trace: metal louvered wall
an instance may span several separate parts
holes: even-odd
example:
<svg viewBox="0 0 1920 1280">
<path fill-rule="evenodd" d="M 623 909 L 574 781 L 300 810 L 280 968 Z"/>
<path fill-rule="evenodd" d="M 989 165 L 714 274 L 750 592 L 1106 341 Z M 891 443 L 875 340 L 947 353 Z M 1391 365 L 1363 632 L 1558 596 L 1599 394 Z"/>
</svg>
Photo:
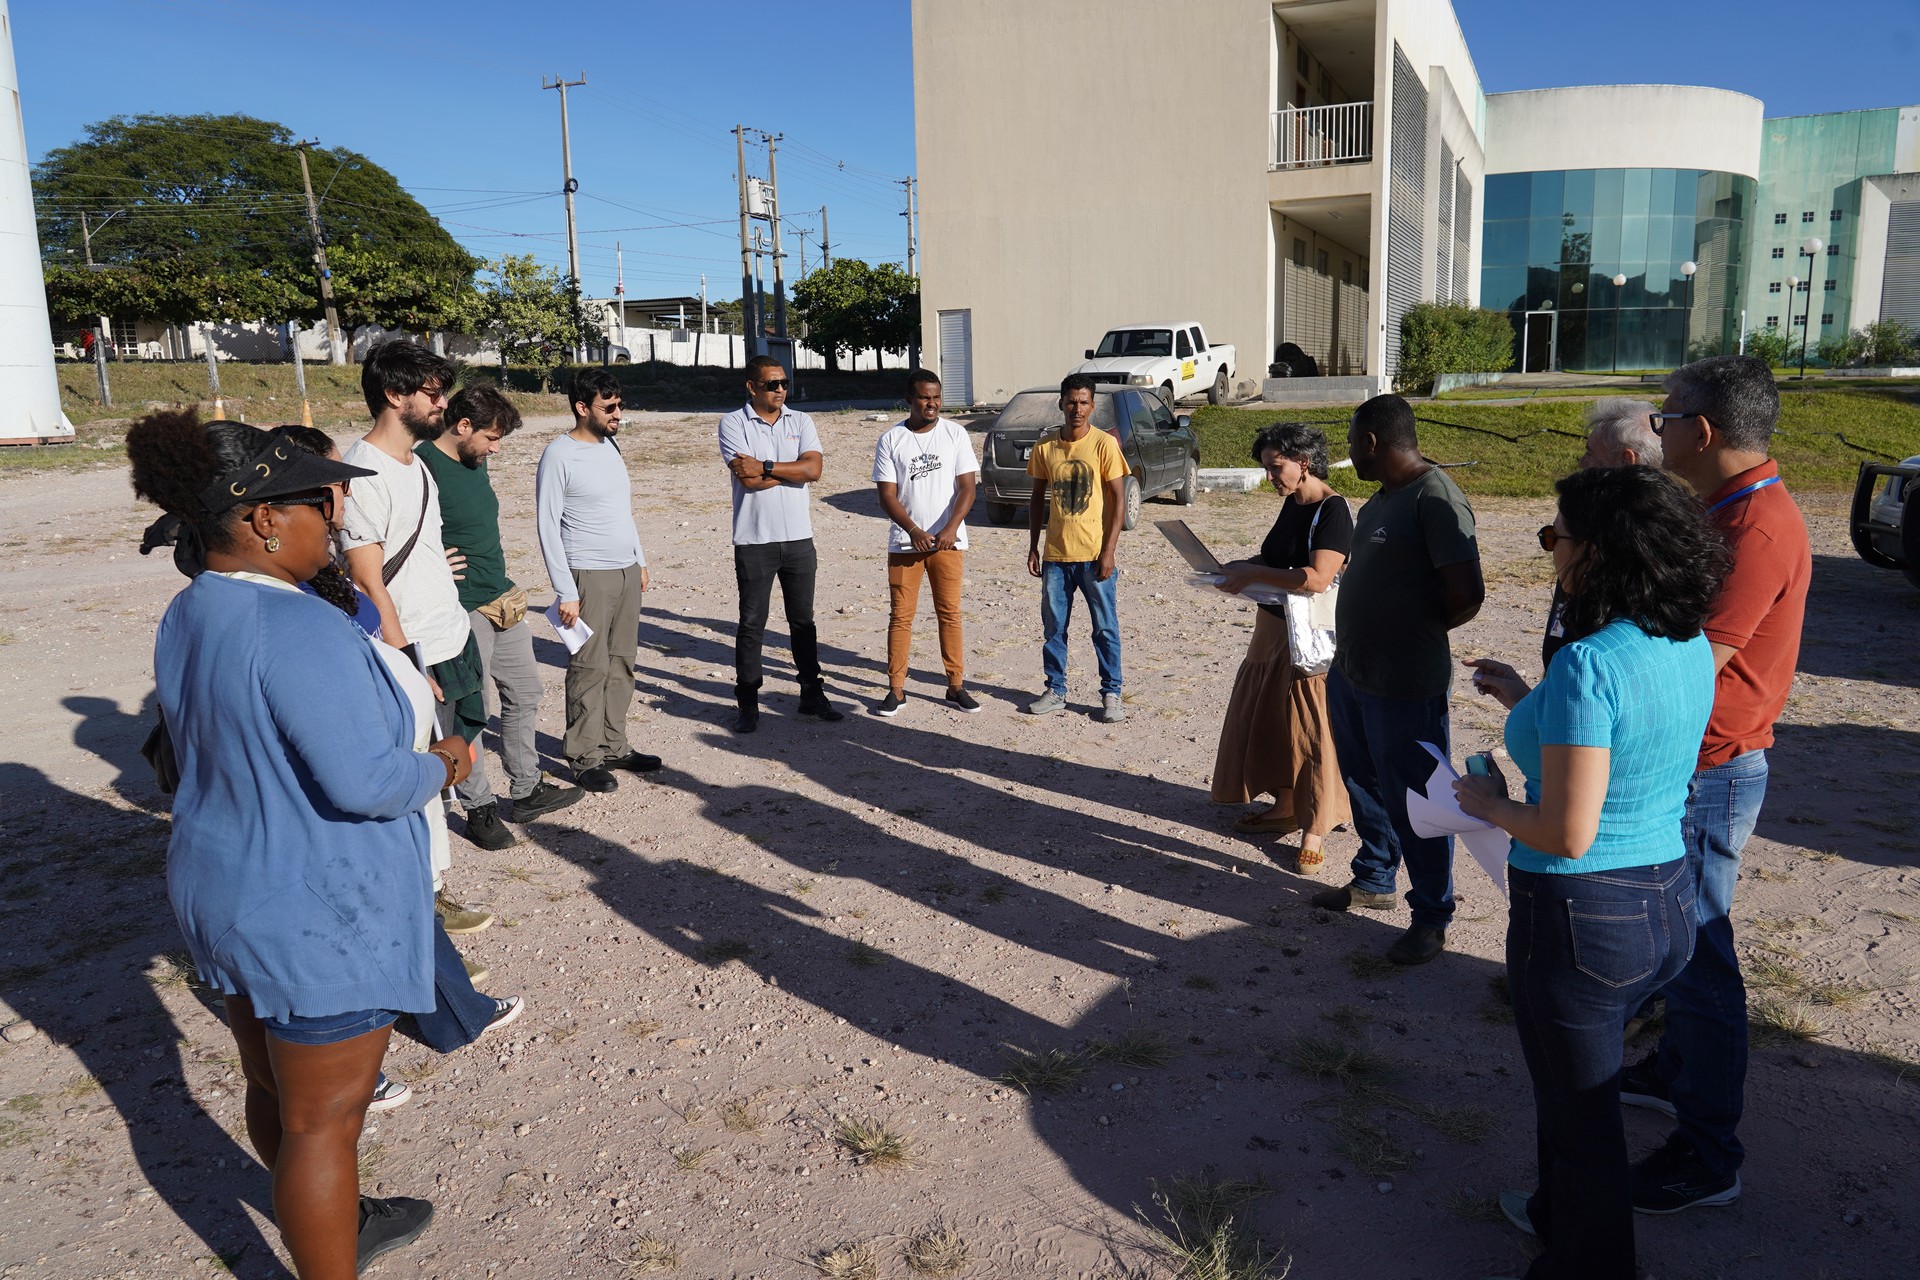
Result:
<svg viewBox="0 0 1920 1280">
<path fill-rule="evenodd" d="M 1454 171 L 1454 158 L 1450 145 L 1442 140 L 1439 170 L 1437 176 L 1438 221 L 1435 240 L 1436 270 L 1435 280 L 1436 300 L 1445 304 L 1453 298 L 1451 259 L 1454 247 L 1454 232 L 1453 185 L 1446 177 Z"/>
<path fill-rule="evenodd" d="M 1889 207 L 1886 255 L 1884 265 L 1879 319 L 1899 321 L 1907 326 L 1920 326 L 1920 201 L 1894 202 Z"/>
<path fill-rule="evenodd" d="M 1381 373 L 1398 374 L 1402 323 L 1406 312 L 1420 301 L 1424 238 L 1422 220 L 1424 200 L 1427 94 L 1405 54 L 1395 42 L 1393 71 L 1385 285 L 1386 367 Z"/>
<path fill-rule="evenodd" d="M 1455 196 L 1453 204 L 1454 232 L 1454 245 L 1452 259 L 1452 299 L 1466 303 L 1472 297 L 1469 287 L 1469 267 L 1471 260 L 1471 234 L 1474 224 L 1474 198 L 1472 185 L 1463 170 L 1455 170 Z"/>
</svg>

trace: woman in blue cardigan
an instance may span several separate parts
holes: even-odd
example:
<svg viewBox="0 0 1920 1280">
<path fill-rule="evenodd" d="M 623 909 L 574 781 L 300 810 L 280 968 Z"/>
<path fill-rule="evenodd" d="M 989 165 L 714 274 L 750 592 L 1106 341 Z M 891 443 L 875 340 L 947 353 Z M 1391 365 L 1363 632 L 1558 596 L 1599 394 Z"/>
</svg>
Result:
<svg viewBox="0 0 1920 1280">
<path fill-rule="evenodd" d="M 136 493 L 179 519 L 180 554 L 201 557 L 206 569 L 170 604 L 155 638 L 155 683 L 179 768 L 168 862 L 168 893 L 202 979 L 220 991 L 247 1078 L 246 1123 L 256 1151 L 273 1174 L 275 1216 L 301 1280 L 350 1280 L 368 1260 L 417 1237 L 433 1215 L 426 1200 L 359 1197 L 355 1149 L 394 1020 L 434 1009 L 432 901 L 424 804 L 467 774 L 472 758 L 457 736 L 415 752 L 413 713 L 394 679 L 344 613 L 296 588 L 328 563 L 332 486 L 369 472 L 314 456 L 278 434 L 237 423 L 202 424 L 190 413 L 152 415 L 129 428 L 127 448 Z"/>
<path fill-rule="evenodd" d="M 1511 799 L 1499 770 L 1455 783 L 1461 808 L 1511 834 L 1507 961 L 1516 1025 L 1536 1095 L 1538 1189 L 1500 1197 L 1508 1219 L 1546 1246 L 1526 1272 L 1527 1280 L 1631 1280 L 1636 1274 L 1629 1168 L 1619 1098 L 1624 1027 L 1645 997 L 1665 984 L 1691 956 L 1696 915 L 1680 829 L 1690 781 L 1713 700 L 1715 664 L 1701 625 L 1728 565 L 1726 550 L 1695 501 L 1663 473 L 1643 465 L 1582 471 L 1560 481 L 1556 520 L 1538 533 L 1566 602 L 1561 617 L 1569 643 L 1556 652 L 1539 686 L 1532 689 L 1504 662 L 1473 660 L 1476 687 L 1508 707 L 1506 750 L 1525 778 L 1524 797 Z"/>
</svg>

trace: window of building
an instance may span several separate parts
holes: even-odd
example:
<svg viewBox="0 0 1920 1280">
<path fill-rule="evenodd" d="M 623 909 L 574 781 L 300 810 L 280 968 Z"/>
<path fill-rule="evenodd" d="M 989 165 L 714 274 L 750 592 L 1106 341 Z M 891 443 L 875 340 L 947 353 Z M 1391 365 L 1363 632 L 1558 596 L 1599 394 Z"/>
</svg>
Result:
<svg viewBox="0 0 1920 1280">
<path fill-rule="evenodd" d="M 1343 283 L 1350 284 L 1353 282 L 1353 265 L 1351 261 L 1343 260 L 1341 267 L 1341 278 Z"/>
<path fill-rule="evenodd" d="M 1803 326 L 1807 325 L 1807 318 L 1804 313 L 1797 316 L 1790 317 L 1790 324 L 1794 325 Z"/>
<path fill-rule="evenodd" d="M 1835 223 L 1842 221 L 1843 215 L 1843 210 L 1835 208 L 1830 211 L 1830 221 Z"/>
<path fill-rule="evenodd" d="M 1315 270 L 1320 274 L 1325 275 L 1329 274 L 1330 269 L 1329 254 L 1327 250 L 1321 249 L 1315 252 Z"/>
<path fill-rule="evenodd" d="M 1815 215 L 1813 211 L 1803 211 L 1801 218 L 1802 224 L 1809 224 L 1815 221 Z"/>
<path fill-rule="evenodd" d="M 1304 267 L 1306 263 L 1306 242 L 1301 238 L 1295 237 L 1293 241 L 1292 260 L 1296 266 Z"/>
<path fill-rule="evenodd" d="M 1310 62 L 1308 54 L 1303 45 L 1296 48 L 1296 62 L 1297 74 L 1303 78 L 1308 76 L 1310 71 Z"/>
<path fill-rule="evenodd" d="M 1331 100 L 1334 95 L 1333 84 L 1327 68 L 1323 65 L 1320 70 L 1319 81 L 1319 86 L 1322 97 Z"/>
<path fill-rule="evenodd" d="M 1774 216 L 1774 221 L 1775 225 L 1785 225 L 1789 219 L 1785 212 L 1777 212 Z"/>
<path fill-rule="evenodd" d="M 1841 250 L 1839 244 L 1830 244 L 1826 246 L 1827 256 L 1839 256 Z"/>
<path fill-rule="evenodd" d="M 1782 289 L 1781 282 L 1774 281 L 1769 283 L 1768 288 L 1768 292 L 1774 294 L 1780 293 Z"/>
<path fill-rule="evenodd" d="M 1837 280 L 1829 279 L 1823 283 L 1823 289 L 1830 292 L 1837 290 Z"/>
<path fill-rule="evenodd" d="M 1768 315 L 1765 320 L 1765 327 L 1769 329 L 1774 329 L 1779 327 L 1779 317 L 1776 315 Z"/>
<path fill-rule="evenodd" d="M 1771 257 L 1776 260 L 1784 259 L 1784 247 L 1776 246 L 1771 249 Z"/>
<path fill-rule="evenodd" d="M 1830 325 L 1834 323 L 1834 313 L 1822 313 L 1822 321 L 1823 325 Z"/>
<path fill-rule="evenodd" d="M 1810 281 L 1803 280 L 1798 283 L 1796 291 L 1804 293 L 1810 291 Z"/>
</svg>

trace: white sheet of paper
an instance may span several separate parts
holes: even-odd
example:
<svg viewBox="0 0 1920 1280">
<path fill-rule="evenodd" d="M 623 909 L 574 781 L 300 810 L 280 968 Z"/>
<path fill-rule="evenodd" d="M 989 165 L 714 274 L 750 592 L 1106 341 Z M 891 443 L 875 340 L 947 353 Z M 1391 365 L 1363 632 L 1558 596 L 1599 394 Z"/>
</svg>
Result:
<svg viewBox="0 0 1920 1280">
<path fill-rule="evenodd" d="M 580 618 L 571 626 L 566 626 L 561 622 L 557 599 L 544 613 L 558 636 L 566 646 L 570 654 L 577 653 L 593 634 L 591 628 Z"/>
<path fill-rule="evenodd" d="M 1425 786 L 1425 794 L 1409 788 L 1407 792 L 1408 824 L 1422 837 L 1458 836 L 1492 881 L 1504 891 L 1506 884 L 1506 865 L 1512 837 L 1500 829 L 1464 813 L 1459 807 L 1451 783 L 1460 776 L 1446 756 L 1433 744 L 1423 741 L 1419 744 L 1436 760 L 1436 767 Z"/>
</svg>

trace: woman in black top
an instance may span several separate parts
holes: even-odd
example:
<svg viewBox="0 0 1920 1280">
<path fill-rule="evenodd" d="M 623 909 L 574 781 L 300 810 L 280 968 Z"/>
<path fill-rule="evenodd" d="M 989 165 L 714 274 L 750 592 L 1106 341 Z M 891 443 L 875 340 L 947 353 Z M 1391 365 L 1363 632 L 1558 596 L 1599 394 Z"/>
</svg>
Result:
<svg viewBox="0 0 1920 1280">
<path fill-rule="evenodd" d="M 1320 868 L 1324 836 L 1352 818 L 1334 750 L 1325 699 L 1325 674 L 1300 674 L 1290 651 L 1285 610 L 1281 604 L 1260 604 L 1254 635 L 1238 675 L 1222 728 L 1210 792 L 1215 803 L 1244 804 L 1265 793 L 1274 797 L 1271 807 L 1236 820 L 1235 828 L 1247 832 L 1303 831 L 1298 868 L 1307 873 Z M 1349 504 L 1327 484 L 1327 445 L 1324 433 L 1308 424 L 1280 423 L 1261 431 L 1251 451 L 1284 503 L 1257 557 L 1228 564 L 1220 589 L 1236 595 L 1256 585 L 1312 596 L 1330 588 L 1343 568 L 1351 548 L 1353 525 Z"/>
</svg>

